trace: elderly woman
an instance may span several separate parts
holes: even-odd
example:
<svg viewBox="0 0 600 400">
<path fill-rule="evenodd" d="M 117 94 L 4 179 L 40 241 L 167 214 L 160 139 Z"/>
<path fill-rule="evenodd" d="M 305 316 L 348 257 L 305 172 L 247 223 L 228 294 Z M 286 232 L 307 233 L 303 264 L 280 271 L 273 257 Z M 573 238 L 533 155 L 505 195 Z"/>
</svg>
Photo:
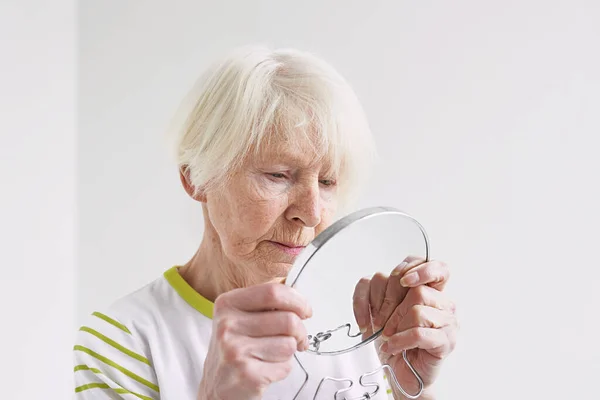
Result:
<svg viewBox="0 0 600 400">
<path fill-rule="evenodd" d="M 201 80 L 202 85 L 194 94 L 177 142 L 181 182 L 186 192 L 203 207 L 204 235 L 198 249 L 185 265 L 172 267 L 156 280 L 115 302 L 105 310 L 93 313 L 79 332 L 74 350 L 76 399 L 165 399 L 174 400 L 292 398 L 301 382 L 293 355 L 308 348 L 307 334 L 302 321 L 312 315 L 311 306 L 294 289 L 282 284 L 300 250 L 332 223 L 340 208 L 346 206 L 370 155 L 372 146 L 368 125 L 352 90 L 333 68 L 313 55 L 293 50 L 272 51 L 262 48 L 245 48 L 230 55 Z M 387 276 L 378 274 L 371 280 L 360 281 L 356 289 L 367 306 L 356 318 L 363 331 L 384 330 L 378 356 L 391 357 L 396 376 L 407 389 L 416 388 L 414 377 L 398 354 L 404 349 L 425 383 L 422 399 L 433 399 L 432 387 L 443 360 L 454 348 L 456 327 L 453 304 L 442 293 L 449 271 L 443 262 L 408 259 Z M 387 287 L 398 286 L 398 281 L 405 290 L 390 298 Z M 394 392 L 389 395 L 402 399 L 402 394 Z"/>
</svg>

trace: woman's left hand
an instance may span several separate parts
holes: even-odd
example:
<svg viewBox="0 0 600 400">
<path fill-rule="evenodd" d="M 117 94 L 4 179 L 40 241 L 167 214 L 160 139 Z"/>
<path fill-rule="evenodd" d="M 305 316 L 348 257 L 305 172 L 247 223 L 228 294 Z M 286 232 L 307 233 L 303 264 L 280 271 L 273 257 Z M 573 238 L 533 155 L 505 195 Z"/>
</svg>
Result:
<svg viewBox="0 0 600 400">
<path fill-rule="evenodd" d="M 452 352 L 455 346 L 458 327 L 454 304 L 444 295 L 443 290 L 449 278 L 449 269 L 445 263 L 438 261 L 425 262 L 421 259 L 409 256 L 405 261 L 393 270 L 390 277 L 377 273 L 370 279 L 363 279 L 357 284 L 354 297 L 354 309 L 357 322 L 366 337 L 383 328 L 382 336 L 376 342 L 382 363 L 387 363 L 393 370 L 399 382 L 408 393 L 415 394 L 419 388 L 417 380 L 403 359 L 402 351 L 407 349 L 407 357 L 423 381 L 426 394 L 437 377 L 444 359 Z"/>
</svg>

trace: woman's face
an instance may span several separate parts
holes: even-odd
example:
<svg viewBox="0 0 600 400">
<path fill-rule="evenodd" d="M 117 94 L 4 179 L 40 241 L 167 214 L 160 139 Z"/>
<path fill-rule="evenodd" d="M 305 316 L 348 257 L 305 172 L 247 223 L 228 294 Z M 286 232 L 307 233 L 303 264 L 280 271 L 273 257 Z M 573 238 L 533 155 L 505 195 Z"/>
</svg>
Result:
<svg viewBox="0 0 600 400">
<path fill-rule="evenodd" d="M 337 207 L 337 177 L 328 174 L 327 164 L 315 162 L 309 145 L 297 149 L 275 141 L 256 158 L 249 157 L 224 188 L 206 193 L 206 206 L 210 223 L 215 230 L 223 255 L 235 265 L 237 271 L 245 276 L 244 280 L 260 282 L 285 277 L 302 248 L 308 244 L 322 231 L 331 224 Z"/>
</svg>

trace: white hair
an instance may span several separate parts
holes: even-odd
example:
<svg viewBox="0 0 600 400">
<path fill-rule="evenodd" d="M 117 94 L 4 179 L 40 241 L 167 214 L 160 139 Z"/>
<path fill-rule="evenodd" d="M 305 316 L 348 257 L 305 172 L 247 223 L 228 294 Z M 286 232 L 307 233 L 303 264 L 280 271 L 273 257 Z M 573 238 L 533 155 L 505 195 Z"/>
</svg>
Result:
<svg viewBox="0 0 600 400">
<path fill-rule="evenodd" d="M 260 151 L 262 143 L 276 136 L 293 145 L 301 142 L 311 144 L 315 159 L 324 159 L 337 176 L 340 203 L 348 201 L 369 169 L 375 151 L 367 118 L 353 90 L 343 77 L 327 63 L 310 53 L 291 49 L 273 50 L 260 46 L 238 48 L 201 77 L 179 111 L 182 121 L 176 126 L 175 137 L 176 157 L 180 168 L 187 169 L 191 183 L 198 190 L 208 190 L 225 182 L 252 151 Z"/>
</svg>

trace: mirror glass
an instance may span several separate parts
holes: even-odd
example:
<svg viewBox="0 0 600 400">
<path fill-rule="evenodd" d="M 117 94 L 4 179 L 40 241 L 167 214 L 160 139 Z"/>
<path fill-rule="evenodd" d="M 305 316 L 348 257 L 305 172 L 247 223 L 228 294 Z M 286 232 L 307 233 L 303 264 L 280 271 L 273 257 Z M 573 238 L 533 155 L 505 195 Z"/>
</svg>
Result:
<svg viewBox="0 0 600 400">
<path fill-rule="evenodd" d="M 378 272 L 388 275 L 408 256 L 418 257 L 427 261 L 429 254 L 429 245 L 425 231 L 415 219 L 404 213 L 392 208 L 376 207 L 355 212 L 338 221 L 320 234 L 298 257 L 285 283 L 292 286 L 306 297 L 313 310 L 313 317 L 304 321 L 309 336 L 310 346 L 309 353 L 324 355 L 336 355 L 351 351 L 369 343 L 378 337 L 382 331 L 362 335 L 355 317 L 353 301 L 355 289 L 362 277 L 370 278 Z"/>
</svg>

